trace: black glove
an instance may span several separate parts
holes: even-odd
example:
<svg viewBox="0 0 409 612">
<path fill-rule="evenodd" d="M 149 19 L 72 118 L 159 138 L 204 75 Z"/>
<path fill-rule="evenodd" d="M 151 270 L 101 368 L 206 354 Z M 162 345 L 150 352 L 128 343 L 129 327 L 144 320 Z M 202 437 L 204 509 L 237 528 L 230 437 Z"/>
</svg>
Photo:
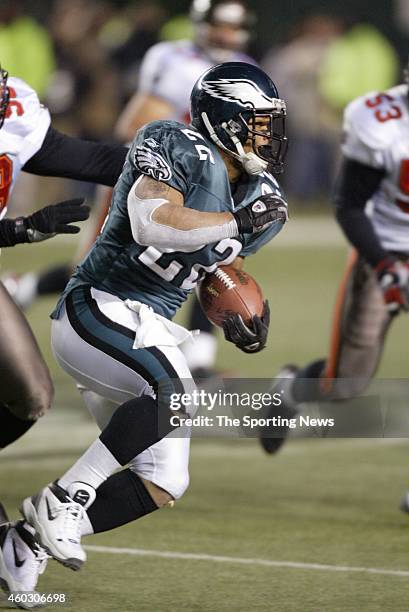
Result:
<svg viewBox="0 0 409 612">
<path fill-rule="evenodd" d="M 394 259 L 393 257 L 387 257 L 379 263 L 375 270 L 384 298 L 387 309 L 391 314 L 397 314 L 402 310 L 409 311 L 409 267 L 408 263 Z"/>
<path fill-rule="evenodd" d="M 90 212 L 90 208 L 83 205 L 85 199 L 81 198 L 71 199 L 57 204 L 48 206 L 19 221 L 26 232 L 27 236 L 27 242 L 38 242 L 52 237 L 58 234 L 75 234 L 79 232 L 81 228 L 69 224 L 73 222 L 86 220 L 89 216 Z"/>
<path fill-rule="evenodd" d="M 267 299 L 264 303 L 264 308 L 262 318 L 254 314 L 251 324 L 251 328 L 245 324 L 240 314 L 235 314 L 224 321 L 223 326 L 224 335 L 226 340 L 233 343 L 245 353 L 254 353 L 260 351 L 265 347 L 267 339 L 270 320 L 270 311 Z"/>
<path fill-rule="evenodd" d="M 276 194 L 270 193 L 261 196 L 242 209 L 233 213 L 235 219 L 238 227 L 239 234 L 246 233 L 251 233 L 261 231 L 265 227 L 276 221 L 286 222 L 288 218 L 287 208 L 285 200 Z"/>
</svg>

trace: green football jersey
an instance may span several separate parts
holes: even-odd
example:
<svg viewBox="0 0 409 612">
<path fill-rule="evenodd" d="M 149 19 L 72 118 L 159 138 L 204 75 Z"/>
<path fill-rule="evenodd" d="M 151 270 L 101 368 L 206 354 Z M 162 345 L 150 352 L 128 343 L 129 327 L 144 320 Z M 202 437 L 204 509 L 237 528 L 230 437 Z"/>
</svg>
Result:
<svg viewBox="0 0 409 612">
<path fill-rule="evenodd" d="M 245 257 L 255 252 L 281 230 L 283 222 L 275 222 L 261 232 L 220 240 L 191 252 L 184 252 L 177 249 L 159 249 L 155 245 L 145 246 L 139 244 L 133 239 L 127 207 L 128 194 L 135 181 L 143 174 L 168 184 L 183 194 L 185 207 L 208 212 L 232 212 L 246 206 L 262 194 L 274 192 L 281 196 L 280 189 L 274 177 L 266 172 L 258 176 L 243 175 L 237 183 L 230 185 L 226 167 L 217 147 L 192 127 L 172 121 L 156 121 L 145 126 L 138 131 L 131 147 L 121 175 L 114 190 L 110 210 L 101 233 L 91 251 L 79 266 L 68 284 L 53 316 L 57 316 L 61 303 L 69 292 L 79 285 L 89 285 L 124 299 L 138 300 L 152 307 L 157 313 L 171 318 L 206 272 L 213 272 L 218 265 L 229 264 L 238 256 Z"/>
</svg>

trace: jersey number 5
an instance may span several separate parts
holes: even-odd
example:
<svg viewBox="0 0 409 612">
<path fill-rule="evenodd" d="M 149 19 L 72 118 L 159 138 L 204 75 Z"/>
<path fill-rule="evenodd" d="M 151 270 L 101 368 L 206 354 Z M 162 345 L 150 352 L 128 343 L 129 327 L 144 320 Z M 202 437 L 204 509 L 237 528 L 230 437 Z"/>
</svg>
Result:
<svg viewBox="0 0 409 612">
<path fill-rule="evenodd" d="M 18 116 L 24 115 L 24 110 L 22 105 L 19 101 L 15 99 L 17 96 L 16 92 L 13 87 L 9 87 L 9 101 L 5 116 L 9 118 L 15 111 Z"/>
</svg>

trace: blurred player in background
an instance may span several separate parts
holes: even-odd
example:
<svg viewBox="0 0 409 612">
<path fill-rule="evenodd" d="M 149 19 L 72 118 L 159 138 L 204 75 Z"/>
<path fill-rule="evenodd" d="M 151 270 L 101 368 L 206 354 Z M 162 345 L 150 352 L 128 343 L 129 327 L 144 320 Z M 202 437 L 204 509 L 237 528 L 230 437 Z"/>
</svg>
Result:
<svg viewBox="0 0 409 612">
<path fill-rule="evenodd" d="M 191 90 L 198 77 L 207 69 L 216 64 L 228 61 L 255 63 L 244 51 L 250 39 L 256 18 L 243 0 L 196 0 L 192 4 L 190 14 L 194 27 L 194 39 L 159 43 L 151 47 L 143 59 L 140 70 L 138 90 L 128 103 L 118 121 L 115 135 L 123 142 L 130 142 L 139 128 L 153 120 L 171 119 L 190 124 L 189 99 Z M 201 329 L 201 334 L 194 348 L 186 347 L 186 357 L 195 377 L 207 377 L 213 368 L 216 356 L 216 339 L 213 333 L 214 328 L 203 313 L 195 295 L 188 327 Z M 62 291 L 72 272 L 72 265 L 50 268 L 41 275 L 31 274 L 21 279 L 14 296 L 20 305 L 26 306 L 38 295 Z M 95 229 L 81 254 L 85 256 L 98 235 L 107 213 L 111 198 L 111 192 L 100 192 L 100 212 L 95 218 Z"/>
<path fill-rule="evenodd" d="M 119 138 L 125 142 L 132 140 L 137 129 L 149 122 L 162 119 L 170 119 L 190 124 L 189 100 L 192 87 L 201 74 L 210 67 L 216 64 L 228 61 L 239 61 L 255 63 L 243 52 L 250 38 L 255 18 L 246 6 L 244 0 L 196 0 L 192 4 L 190 14 L 194 27 L 194 40 L 184 40 L 159 43 L 151 47 L 142 61 L 139 78 L 139 89 L 129 102 L 118 121 L 116 131 Z"/>
<path fill-rule="evenodd" d="M 89 255 L 76 270 L 53 314 L 52 340 L 54 353 L 61 366 L 82 386 L 84 400 L 92 399 L 91 409 L 103 433 L 62 477 L 23 502 L 22 513 L 44 548 L 60 563 L 78 570 L 86 559 L 80 536 L 113 529 L 141 517 L 182 496 L 188 486 L 189 430 L 181 431 L 177 437 L 166 436 L 175 428 L 169 406 L 169 393 L 191 391 L 194 387 L 188 365 L 179 345 L 189 338 L 190 332 L 170 321 L 205 272 L 233 262 L 241 267 L 245 258 L 258 250 L 281 230 L 287 218 L 286 204 L 275 179 L 267 168 L 281 169 L 286 148 L 284 101 L 280 99 L 275 85 L 264 72 L 248 63 L 229 62 L 208 70 L 196 83 L 191 98 L 192 126 L 173 121 L 156 121 L 138 131 L 115 191 L 107 222 Z M 0 548 L 0 576 L 7 591 L 33 590 L 44 564 L 34 564 L 23 573 L 13 557 L 10 539 L 19 544 L 20 523 L 1 527 L 5 544 Z M 224 321 L 225 338 L 247 353 L 261 351 L 266 344 L 270 314 L 266 302 L 262 317 L 254 316 L 249 326 L 237 314 Z"/>
<path fill-rule="evenodd" d="M 371 93 L 355 100 L 347 106 L 344 115 L 343 160 L 334 193 L 334 202 L 337 220 L 353 248 L 340 287 L 335 308 L 329 358 L 315 361 L 300 369 L 293 365 L 286 366 L 277 374 L 277 378 L 288 378 L 283 387 L 285 401 L 280 412 L 283 416 L 295 415 L 298 403 L 352 398 L 363 392 L 375 374 L 383 349 L 385 337 L 391 323 L 398 314 L 409 310 L 409 125 L 408 72 L 406 71 L 406 83 L 392 88 L 382 93 Z M 261 443 L 265 451 L 271 454 L 278 451 L 289 431 L 283 427 L 280 437 L 261 437 Z"/>
</svg>

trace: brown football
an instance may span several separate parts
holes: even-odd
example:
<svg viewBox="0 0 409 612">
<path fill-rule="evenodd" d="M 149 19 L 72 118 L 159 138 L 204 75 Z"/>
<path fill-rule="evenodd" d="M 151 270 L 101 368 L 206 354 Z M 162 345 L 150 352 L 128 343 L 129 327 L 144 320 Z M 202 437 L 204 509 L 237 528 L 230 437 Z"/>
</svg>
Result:
<svg viewBox="0 0 409 612">
<path fill-rule="evenodd" d="M 242 270 L 229 266 L 221 266 L 213 273 L 207 274 L 199 286 L 199 299 L 202 307 L 208 319 L 214 324 L 218 326 L 222 326 L 223 321 L 227 318 L 237 313 L 241 315 L 245 323 L 249 324 L 253 316 L 257 315 L 261 316 L 263 312 L 263 295 L 260 287 L 252 276 Z"/>
</svg>

